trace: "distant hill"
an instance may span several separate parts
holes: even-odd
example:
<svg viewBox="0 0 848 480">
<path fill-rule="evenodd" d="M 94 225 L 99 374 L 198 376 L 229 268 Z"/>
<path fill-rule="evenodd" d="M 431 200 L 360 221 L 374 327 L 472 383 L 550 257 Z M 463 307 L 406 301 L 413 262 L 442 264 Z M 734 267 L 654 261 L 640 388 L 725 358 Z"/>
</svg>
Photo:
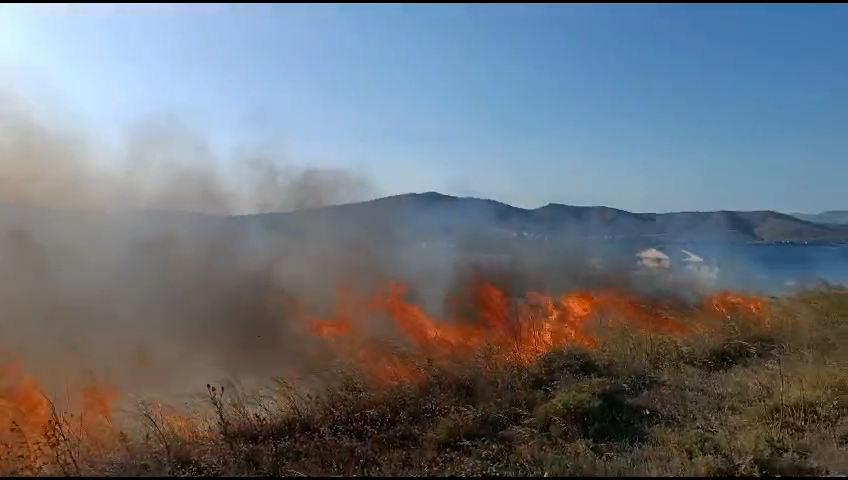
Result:
<svg viewBox="0 0 848 480">
<path fill-rule="evenodd" d="M 546 238 L 604 239 L 609 240 L 659 237 L 670 240 L 691 241 L 723 241 L 737 243 L 766 242 L 848 242 L 848 225 L 823 224 L 772 211 L 747 211 L 684 212 L 660 214 L 648 213 L 634 213 L 602 206 L 585 207 L 551 204 L 535 209 L 523 209 L 492 200 L 444 195 L 436 192 L 416 194 L 405 194 L 368 201 L 294 212 L 261 214 L 237 217 L 238 222 L 259 222 L 266 228 L 306 232 L 328 225 L 343 225 L 355 230 L 364 228 L 372 232 L 390 231 L 395 235 L 426 238 L 435 235 L 472 235 L 486 233 L 514 236 Z"/>
<path fill-rule="evenodd" d="M 848 225 L 848 211 L 843 210 L 839 211 L 828 211 L 816 214 L 804 214 L 796 213 L 792 215 L 797 218 L 808 221 L 818 223 L 844 225 Z"/>
<path fill-rule="evenodd" d="M 434 192 L 415 194 L 405 194 L 368 201 L 283 213 L 266 213 L 231 217 L 168 212 L 122 212 L 102 213 L 14 206 L 0 206 L 0 232 L 12 230 L 23 224 L 50 237 L 85 242 L 100 242 L 104 236 L 115 240 L 132 236 L 134 232 L 152 233 L 179 230 L 186 234 L 195 233 L 208 238 L 218 238 L 224 235 L 260 242 L 265 233 L 299 238 L 309 241 L 331 241 L 346 238 L 364 240 L 387 237 L 416 242 L 436 240 L 481 239 L 486 242 L 499 239 L 586 240 L 633 240 L 651 246 L 658 241 L 751 243 L 762 242 L 802 242 L 821 243 L 848 242 L 848 224 L 821 223 L 771 211 L 736 211 L 656 213 L 637 213 L 601 206 L 571 206 L 552 203 L 536 209 L 525 209 L 488 199 L 455 197 Z"/>
</svg>

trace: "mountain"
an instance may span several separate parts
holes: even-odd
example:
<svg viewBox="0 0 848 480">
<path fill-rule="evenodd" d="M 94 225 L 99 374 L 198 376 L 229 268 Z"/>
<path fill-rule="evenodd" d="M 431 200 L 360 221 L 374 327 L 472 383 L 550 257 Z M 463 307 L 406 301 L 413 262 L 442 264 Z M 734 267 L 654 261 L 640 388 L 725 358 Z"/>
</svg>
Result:
<svg viewBox="0 0 848 480">
<path fill-rule="evenodd" d="M 344 227 L 356 232 L 367 231 L 372 233 L 387 232 L 409 238 L 428 238 L 440 236 L 499 234 L 505 236 L 556 239 L 591 239 L 604 240 L 650 238 L 658 237 L 676 241 L 720 241 L 736 243 L 769 242 L 848 242 L 848 225 L 823 224 L 772 211 L 733 211 L 657 213 L 637 213 L 601 206 L 571 206 L 552 203 L 536 209 L 523 209 L 492 200 L 469 197 L 456 197 L 433 192 L 416 194 L 405 194 L 368 201 L 285 213 L 260 214 L 237 217 L 237 221 L 259 224 L 266 229 L 305 233 L 329 225 Z"/>
<path fill-rule="evenodd" d="M 118 212 L 104 213 L 16 206 L 3 206 L 0 210 L 0 233 L 24 226 L 38 234 L 82 242 L 100 242 L 105 236 L 114 240 L 134 238 L 137 233 L 199 234 L 205 238 L 241 238 L 262 243 L 267 234 L 298 238 L 308 242 L 344 240 L 370 241 L 388 237 L 413 242 L 424 242 L 441 240 L 492 243 L 501 240 L 509 243 L 513 239 L 546 240 L 554 242 L 588 240 L 592 241 L 619 240 L 641 243 L 678 242 L 760 243 L 765 242 L 829 243 L 848 242 L 848 225 L 815 222 L 772 211 L 734 211 L 657 213 L 637 213 L 601 206 L 572 206 L 552 203 L 536 209 L 523 209 L 492 200 L 469 197 L 456 197 L 433 192 L 415 194 L 403 194 L 369 201 L 280 213 L 264 213 L 231 217 L 169 212 Z"/>
<path fill-rule="evenodd" d="M 848 225 L 848 211 L 842 210 L 837 210 L 833 211 L 828 211 L 815 214 L 804 214 L 798 213 L 792 214 L 794 217 L 811 222 L 829 224 Z"/>
</svg>

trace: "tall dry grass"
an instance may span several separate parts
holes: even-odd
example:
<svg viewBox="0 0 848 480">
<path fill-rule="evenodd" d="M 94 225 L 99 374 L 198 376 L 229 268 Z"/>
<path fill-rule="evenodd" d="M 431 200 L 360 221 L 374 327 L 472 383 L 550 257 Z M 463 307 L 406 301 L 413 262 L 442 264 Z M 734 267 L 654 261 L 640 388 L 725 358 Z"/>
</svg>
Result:
<svg viewBox="0 0 848 480">
<path fill-rule="evenodd" d="M 848 289 L 829 288 L 806 292 L 775 303 L 766 322 L 731 316 L 711 319 L 713 327 L 696 335 L 672 337 L 611 327 L 593 349 L 569 347 L 549 352 L 530 364 L 490 364 L 485 350 L 468 362 L 431 364 L 419 382 L 375 386 L 363 372 L 340 364 L 302 379 L 278 379 L 262 392 L 234 385 L 208 385 L 205 401 L 190 413 L 147 402 L 124 415 L 106 415 L 89 404 L 88 419 L 64 414 L 57 404 L 31 399 L 33 406 L 46 405 L 47 427 L 37 431 L 20 424 L 4 436 L 1 473 L 12 475 L 293 475 L 297 476 L 422 475 L 512 475 L 535 476 L 586 475 L 739 475 L 830 475 L 848 472 Z"/>
</svg>

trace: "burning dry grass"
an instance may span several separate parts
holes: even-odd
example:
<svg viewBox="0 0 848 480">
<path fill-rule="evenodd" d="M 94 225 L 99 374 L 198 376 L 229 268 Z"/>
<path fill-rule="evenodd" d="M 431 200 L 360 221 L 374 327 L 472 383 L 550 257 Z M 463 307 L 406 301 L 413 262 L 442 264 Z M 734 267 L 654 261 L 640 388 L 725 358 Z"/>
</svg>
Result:
<svg viewBox="0 0 848 480">
<path fill-rule="evenodd" d="M 38 382 L 17 366 L 2 370 L 2 473 L 17 475 L 63 474 L 126 475 L 621 475 L 814 475 L 848 471 L 848 291 L 828 289 L 777 301 L 726 293 L 707 298 L 702 305 L 668 300 L 648 300 L 618 292 L 576 292 L 557 297 L 530 295 L 517 301 L 486 284 L 478 287 L 473 318 L 437 322 L 404 299 L 404 289 L 395 283 L 370 299 L 342 294 L 331 318 L 303 317 L 309 329 L 334 353 L 307 376 L 279 379 L 273 388 L 257 391 L 235 386 L 207 386 L 207 401 L 192 413 L 147 402 L 125 412 L 116 407 L 116 393 L 90 384 L 59 400 L 42 395 Z"/>
</svg>

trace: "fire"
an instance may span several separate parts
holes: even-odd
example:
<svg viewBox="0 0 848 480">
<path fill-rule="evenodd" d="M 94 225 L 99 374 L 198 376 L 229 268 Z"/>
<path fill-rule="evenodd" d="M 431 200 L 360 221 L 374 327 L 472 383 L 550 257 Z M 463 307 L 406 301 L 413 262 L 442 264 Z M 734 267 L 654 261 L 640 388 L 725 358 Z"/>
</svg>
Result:
<svg viewBox="0 0 848 480">
<path fill-rule="evenodd" d="M 37 435 L 50 418 L 50 410 L 49 401 L 43 396 L 35 379 L 25 374 L 20 366 L 13 364 L 0 370 L 0 379 L 4 385 L 0 389 L 0 428 L 4 432 L 18 432 L 25 436 Z"/>
<path fill-rule="evenodd" d="M 344 320 L 329 320 L 331 321 L 319 322 L 314 322 L 311 324 L 311 328 L 314 334 L 325 337 L 344 336 L 351 334 L 353 330 L 353 326 L 351 322 Z"/>
<path fill-rule="evenodd" d="M 620 325 L 648 332 L 673 336 L 681 336 L 698 331 L 702 325 L 682 319 L 673 306 L 648 303 L 638 296 L 610 290 L 598 292 L 577 291 L 556 297 L 538 293 L 529 293 L 521 300 L 510 299 L 504 292 L 489 284 L 481 284 L 476 291 L 475 300 L 480 322 L 470 325 L 467 319 L 453 318 L 443 321 L 430 317 L 420 307 L 404 301 L 405 287 L 398 283 L 392 283 L 371 299 L 369 312 L 363 309 L 361 300 L 355 301 L 356 308 L 347 309 L 345 303 L 353 298 L 350 294 L 341 295 L 336 305 L 334 318 L 310 321 L 310 332 L 333 341 L 339 352 L 350 352 L 343 347 L 354 345 L 343 341 L 366 337 L 362 329 L 370 318 L 388 317 L 410 347 L 412 354 L 402 357 L 392 350 L 372 342 L 347 357 L 379 383 L 409 382 L 422 378 L 425 372 L 417 366 L 426 362 L 463 361 L 487 348 L 494 352 L 491 362 L 529 364 L 551 350 L 570 345 L 595 348 L 600 340 L 597 333 L 603 319 L 608 326 Z M 758 297 L 722 292 L 707 299 L 705 313 L 727 317 L 739 313 L 763 317 L 767 303 Z"/>
<path fill-rule="evenodd" d="M 113 448 L 116 440 L 115 431 L 112 427 L 112 405 L 117 393 L 90 384 L 79 389 L 79 398 L 75 399 L 78 413 L 74 414 L 64 410 L 44 394 L 42 387 L 36 379 L 26 373 L 20 365 L 12 364 L 0 369 L 0 447 L 3 451 L 3 458 L 16 462 L 15 469 L 38 474 L 46 455 L 60 458 L 65 455 L 71 455 L 69 444 L 84 444 L 90 451 L 106 452 Z"/>
<path fill-rule="evenodd" d="M 612 290 L 592 292 L 578 291 L 557 296 L 531 292 L 517 299 L 490 284 L 480 283 L 472 298 L 474 318 L 435 318 L 405 299 L 407 291 L 402 283 L 390 283 L 373 295 L 354 294 L 350 289 L 340 288 L 329 319 L 308 318 L 299 305 L 292 306 L 307 322 L 308 331 L 326 341 L 344 359 L 358 367 L 379 384 L 416 383 L 432 372 L 425 365 L 465 362 L 485 353 L 487 366 L 530 364 L 549 351 L 571 345 L 593 349 L 601 343 L 603 327 L 617 325 L 663 335 L 680 336 L 695 332 L 700 324 L 684 320 L 693 316 L 680 314 L 678 307 L 650 302 L 639 296 Z M 7 462 L 0 462 L 4 472 L 31 474 L 49 473 L 45 464 L 67 455 L 79 474 L 78 458 L 85 453 L 100 454 L 117 451 L 126 438 L 116 416 L 116 406 L 123 396 L 120 392 L 90 381 L 73 390 L 69 398 L 52 399 L 44 394 L 43 385 L 16 362 L 0 368 L 0 452 Z M 154 423 L 159 436 L 174 435 L 189 441 L 201 440 L 212 434 L 201 418 L 185 415 L 157 404 L 144 415 L 148 423 Z M 705 299 L 701 309 L 703 314 L 724 317 L 740 314 L 760 319 L 767 317 L 768 303 L 762 298 L 727 292 L 722 292 Z M 396 342 L 381 341 L 369 332 L 375 321 L 399 334 L 405 347 L 400 349 Z"/>
<path fill-rule="evenodd" d="M 90 381 L 76 388 L 64 389 L 72 393 L 52 398 L 36 378 L 26 373 L 23 367 L 16 362 L 0 368 L 0 473 L 17 475 L 40 475 L 56 473 L 53 469 L 60 464 L 63 474 L 81 474 L 84 458 L 96 458 L 116 452 L 126 442 L 125 423 L 117 421 L 115 407 L 123 396 L 121 392 Z M 160 408 L 155 418 L 177 436 L 194 439 L 202 429 L 196 421 Z"/>
<path fill-rule="evenodd" d="M 726 317 L 730 317 L 734 312 L 741 311 L 747 311 L 755 315 L 762 315 L 766 310 L 767 305 L 763 298 L 724 291 L 712 296 L 708 300 L 710 307 L 715 311 Z"/>
</svg>

